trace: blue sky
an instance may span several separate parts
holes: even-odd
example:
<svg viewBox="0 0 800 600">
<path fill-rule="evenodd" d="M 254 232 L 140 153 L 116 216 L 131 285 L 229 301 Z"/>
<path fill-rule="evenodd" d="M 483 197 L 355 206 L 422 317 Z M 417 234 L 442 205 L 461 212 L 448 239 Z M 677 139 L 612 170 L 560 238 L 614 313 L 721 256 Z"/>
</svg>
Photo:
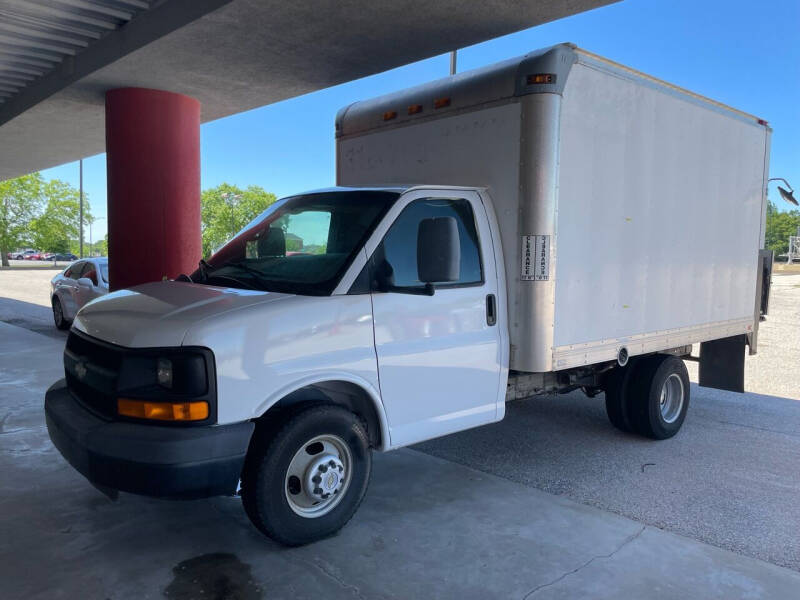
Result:
<svg viewBox="0 0 800 600">
<path fill-rule="evenodd" d="M 628 0 L 459 50 L 458 72 L 499 61 L 560 42 L 568 42 L 768 120 L 773 129 L 770 176 L 786 177 L 800 192 L 800 44 L 796 38 L 800 22 L 799 0 Z M 206 124 L 201 128 L 202 182 L 203 189 L 227 182 L 244 187 L 255 183 L 279 196 L 335 184 L 334 121 L 337 110 L 344 105 L 448 75 L 449 57 L 444 55 Z M 97 221 L 91 230 L 95 240 L 106 234 L 106 195 L 105 154 L 84 160 L 84 185 Z M 62 179 L 78 186 L 78 162 L 42 171 L 45 177 Z M 772 183 L 769 196 L 785 209 Z"/>
</svg>

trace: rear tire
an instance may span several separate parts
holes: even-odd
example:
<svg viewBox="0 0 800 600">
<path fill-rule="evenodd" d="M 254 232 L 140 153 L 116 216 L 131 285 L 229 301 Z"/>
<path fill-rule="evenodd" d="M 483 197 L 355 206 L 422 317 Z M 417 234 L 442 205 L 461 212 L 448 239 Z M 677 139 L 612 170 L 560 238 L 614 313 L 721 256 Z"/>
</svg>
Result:
<svg viewBox="0 0 800 600">
<path fill-rule="evenodd" d="M 679 431 L 685 419 L 690 399 L 690 389 L 688 372 L 683 360 L 675 356 L 658 354 L 643 360 L 632 387 L 629 408 L 629 416 L 631 425 L 636 432 L 644 436 L 659 440 L 671 438 Z"/>
<path fill-rule="evenodd" d="M 361 418 L 344 408 L 328 405 L 317 405 L 290 414 L 282 424 L 271 432 L 255 436 L 250 448 L 242 478 L 242 495 L 245 511 L 255 526 L 266 535 L 285 545 L 296 546 L 310 543 L 329 536 L 341 529 L 354 515 L 365 495 L 371 474 L 371 455 L 367 433 Z"/>
<path fill-rule="evenodd" d="M 58 297 L 54 297 L 52 301 L 52 307 L 54 319 L 55 326 L 60 330 L 66 330 L 71 326 L 71 322 L 64 317 L 63 307 Z"/>
<path fill-rule="evenodd" d="M 638 360 L 631 359 L 627 365 L 623 367 L 616 366 L 608 375 L 604 384 L 606 412 L 609 420 L 614 427 L 624 432 L 631 432 L 633 429 L 630 418 L 630 394 L 638 365 Z"/>
</svg>

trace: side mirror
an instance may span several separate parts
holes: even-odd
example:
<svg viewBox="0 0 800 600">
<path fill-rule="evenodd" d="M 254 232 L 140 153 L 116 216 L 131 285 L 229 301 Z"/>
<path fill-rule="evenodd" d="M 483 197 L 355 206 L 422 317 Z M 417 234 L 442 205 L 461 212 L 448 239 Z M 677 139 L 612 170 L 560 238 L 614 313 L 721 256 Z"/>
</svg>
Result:
<svg viewBox="0 0 800 600">
<path fill-rule="evenodd" d="M 417 261 L 418 277 L 421 282 L 430 284 L 437 283 L 458 281 L 460 277 L 460 243 L 457 223 L 455 217 L 437 217 L 425 219 L 419 222 L 417 244 Z"/>
<path fill-rule="evenodd" d="M 78 285 L 82 287 L 87 287 L 91 288 L 93 285 L 92 280 L 86 277 L 82 277 L 77 280 Z"/>
</svg>

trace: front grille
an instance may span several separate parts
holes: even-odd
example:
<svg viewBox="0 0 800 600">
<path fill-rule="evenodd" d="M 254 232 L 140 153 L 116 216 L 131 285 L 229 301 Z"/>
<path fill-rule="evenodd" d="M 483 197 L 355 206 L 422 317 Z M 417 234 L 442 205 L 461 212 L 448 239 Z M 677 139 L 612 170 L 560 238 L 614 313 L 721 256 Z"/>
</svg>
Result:
<svg viewBox="0 0 800 600">
<path fill-rule="evenodd" d="M 98 415 L 107 418 L 114 418 L 116 414 L 115 398 L 111 395 L 105 394 L 80 381 L 70 373 L 66 373 L 66 383 L 73 396 L 86 408 Z"/>
<path fill-rule="evenodd" d="M 71 331 L 67 339 L 66 348 L 75 354 L 82 357 L 91 363 L 114 371 L 118 371 L 120 367 L 122 359 L 122 348 L 115 347 L 109 344 L 97 341 L 92 339 L 87 336 Z"/>
<path fill-rule="evenodd" d="M 72 331 L 68 337 L 64 357 L 66 383 L 73 396 L 88 409 L 102 417 L 113 419 L 116 415 L 116 400 L 114 392 L 122 359 L 121 350 Z"/>
</svg>

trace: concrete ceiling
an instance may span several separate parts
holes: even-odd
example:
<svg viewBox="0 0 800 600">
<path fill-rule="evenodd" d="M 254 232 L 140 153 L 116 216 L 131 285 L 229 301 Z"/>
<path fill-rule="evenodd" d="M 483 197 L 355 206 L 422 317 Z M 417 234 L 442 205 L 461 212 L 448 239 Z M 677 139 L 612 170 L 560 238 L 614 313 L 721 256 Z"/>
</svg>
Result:
<svg viewBox="0 0 800 600">
<path fill-rule="evenodd" d="M 53 72 L 61 64 L 84 51 L 98 41 L 125 25 L 142 11 L 150 8 L 150 0 L 100 0 L 93 2 L 82 0 L 0 0 L 0 108 L 13 97 L 23 93 L 45 76 Z"/>
<path fill-rule="evenodd" d="M 45 52 L 49 62 L 33 79 L 18 77 L 15 85 L 8 85 L 0 107 L 0 180 L 104 152 L 104 92 L 112 88 L 132 86 L 169 90 L 193 96 L 202 102 L 202 118 L 205 122 L 379 72 L 616 1 L 612 0 L 485 0 L 476 3 L 459 0 L 368 2 L 353 0 L 284 1 L 279 0 L 0 0 L 0 72 L 13 79 L 14 67 Z"/>
</svg>

